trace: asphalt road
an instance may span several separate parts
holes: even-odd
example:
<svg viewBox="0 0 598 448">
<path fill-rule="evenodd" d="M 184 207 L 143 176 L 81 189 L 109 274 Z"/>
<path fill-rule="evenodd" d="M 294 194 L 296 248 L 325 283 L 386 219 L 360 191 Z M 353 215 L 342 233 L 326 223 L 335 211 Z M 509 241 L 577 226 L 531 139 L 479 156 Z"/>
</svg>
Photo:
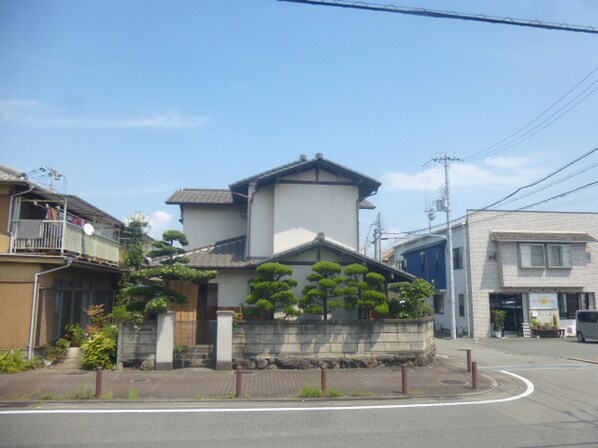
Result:
<svg viewBox="0 0 598 448">
<path fill-rule="evenodd" d="M 453 359 L 464 358 L 463 348 L 473 348 L 475 359 L 482 370 L 501 379 L 499 389 L 491 394 L 476 397 L 477 403 L 465 398 L 454 400 L 345 401 L 309 403 L 258 404 L 235 410 L 236 403 L 215 404 L 213 409 L 181 409 L 177 404 L 165 405 L 159 410 L 154 404 L 132 405 L 115 413 L 89 413 L 0 415 L 0 446 L 13 447 L 188 447 L 392 447 L 400 446 L 419 447 L 598 447 L 598 365 L 569 360 L 569 353 L 574 352 L 575 357 L 598 359 L 598 344 L 580 344 L 567 340 L 512 340 L 451 341 L 437 340 L 438 354 Z M 533 387 L 500 372 L 506 370 L 529 380 Z M 504 401 L 506 397 L 514 397 L 526 393 L 531 393 L 523 398 Z M 99 412 L 114 412 L 104 405 Z"/>
</svg>

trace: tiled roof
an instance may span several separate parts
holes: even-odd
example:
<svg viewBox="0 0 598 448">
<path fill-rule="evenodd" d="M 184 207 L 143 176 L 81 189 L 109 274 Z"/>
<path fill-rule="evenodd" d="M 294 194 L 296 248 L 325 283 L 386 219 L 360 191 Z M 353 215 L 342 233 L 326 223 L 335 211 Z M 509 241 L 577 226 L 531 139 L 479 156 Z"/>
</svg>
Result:
<svg viewBox="0 0 598 448">
<path fill-rule="evenodd" d="M 513 242 L 537 242 L 560 243 L 577 243 L 596 242 L 596 239 L 584 232 L 572 232 L 550 231 L 535 232 L 523 231 L 492 231 L 491 233 L 492 239 L 496 241 Z"/>
<path fill-rule="evenodd" d="M 233 204 L 233 196 L 230 190 L 226 189 L 210 189 L 188 188 L 184 188 L 172 194 L 166 201 L 167 204 L 204 204 L 225 205 L 229 205 Z"/>
<path fill-rule="evenodd" d="M 24 173 L 10 167 L 0 164 L 0 181 L 6 180 L 15 181 L 27 181 L 27 177 L 26 173 Z"/>
<path fill-rule="evenodd" d="M 190 262 L 186 266 L 197 268 L 241 268 L 253 266 L 253 263 L 246 261 L 244 256 L 245 252 L 246 236 L 242 236 L 217 242 L 213 244 L 197 248 L 192 249 L 186 252 L 184 256 L 189 258 Z"/>
<path fill-rule="evenodd" d="M 257 180 L 259 185 L 265 185 L 275 182 L 279 178 L 285 175 L 310 170 L 315 168 L 319 168 L 350 179 L 359 186 L 359 195 L 360 199 L 364 199 L 376 192 L 381 185 L 379 181 L 363 174 L 334 162 L 325 159 L 322 154 L 317 154 L 315 158 L 310 160 L 306 156 L 302 155 L 299 160 L 278 167 L 252 176 L 231 184 L 230 187 L 231 191 L 247 195 L 249 184 Z"/>
<path fill-rule="evenodd" d="M 260 262 L 259 264 L 274 261 L 279 261 L 284 263 L 284 259 L 296 253 L 300 253 L 318 247 L 324 247 L 355 259 L 355 263 L 362 263 L 368 266 L 375 271 L 382 271 L 392 275 L 395 281 L 410 281 L 415 279 L 416 277 L 409 273 L 402 271 L 363 255 L 356 251 L 326 239 L 324 235 L 318 235 L 313 241 L 300 245 L 274 255 L 268 259 Z"/>
</svg>

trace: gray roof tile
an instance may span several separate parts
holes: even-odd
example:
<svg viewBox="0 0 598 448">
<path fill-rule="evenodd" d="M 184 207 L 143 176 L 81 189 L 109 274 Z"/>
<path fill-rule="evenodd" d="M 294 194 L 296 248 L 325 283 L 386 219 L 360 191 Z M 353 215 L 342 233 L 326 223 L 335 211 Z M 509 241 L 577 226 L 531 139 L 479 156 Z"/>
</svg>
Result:
<svg viewBox="0 0 598 448">
<path fill-rule="evenodd" d="M 244 258 L 245 250 L 246 236 L 242 236 L 217 242 L 213 244 L 200 247 L 188 250 L 184 255 L 191 260 L 186 266 L 197 268 L 243 268 L 255 265 Z"/>
<path fill-rule="evenodd" d="M 581 232 L 544 231 L 539 231 L 535 232 L 531 231 L 492 231 L 491 233 L 492 239 L 496 241 L 513 242 L 536 242 L 559 243 L 577 243 L 594 242 L 597 240 L 587 233 Z"/>
<path fill-rule="evenodd" d="M 231 191 L 227 189 L 211 189 L 189 188 L 184 188 L 172 194 L 166 201 L 167 204 L 203 204 L 226 205 L 233 205 L 233 199 Z"/>
</svg>

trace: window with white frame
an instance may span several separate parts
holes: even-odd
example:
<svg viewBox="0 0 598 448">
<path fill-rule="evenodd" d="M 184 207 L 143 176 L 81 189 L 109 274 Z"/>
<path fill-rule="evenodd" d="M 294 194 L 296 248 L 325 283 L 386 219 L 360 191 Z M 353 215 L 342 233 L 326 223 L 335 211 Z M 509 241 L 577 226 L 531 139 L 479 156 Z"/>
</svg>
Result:
<svg viewBox="0 0 598 448">
<path fill-rule="evenodd" d="M 519 245 L 520 266 L 526 268 L 541 268 L 545 267 L 556 268 L 568 268 L 572 267 L 571 252 L 571 246 L 568 244 L 548 244 L 527 243 Z"/>
<path fill-rule="evenodd" d="M 545 267 L 546 265 L 545 248 L 543 244 L 519 244 L 520 259 L 520 263 L 521 267 Z"/>
<path fill-rule="evenodd" d="M 571 258 L 571 246 L 566 244 L 548 244 L 548 261 L 549 267 L 572 267 Z"/>
</svg>

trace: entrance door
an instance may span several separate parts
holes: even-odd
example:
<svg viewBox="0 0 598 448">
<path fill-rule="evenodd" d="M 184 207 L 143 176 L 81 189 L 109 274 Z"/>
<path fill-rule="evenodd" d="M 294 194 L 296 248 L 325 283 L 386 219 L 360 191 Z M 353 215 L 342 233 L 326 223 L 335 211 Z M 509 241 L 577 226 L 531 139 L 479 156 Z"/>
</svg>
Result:
<svg viewBox="0 0 598 448">
<path fill-rule="evenodd" d="M 216 320 L 217 302 L 218 288 L 218 284 L 203 284 L 198 287 L 197 310 L 197 344 L 211 344 L 209 330 L 209 320 Z"/>
<path fill-rule="evenodd" d="M 514 334 L 518 336 L 523 336 L 523 313 L 522 294 L 512 293 L 492 293 L 489 295 L 490 305 L 490 312 L 497 310 L 501 310 L 506 311 L 504 332 Z"/>
</svg>

